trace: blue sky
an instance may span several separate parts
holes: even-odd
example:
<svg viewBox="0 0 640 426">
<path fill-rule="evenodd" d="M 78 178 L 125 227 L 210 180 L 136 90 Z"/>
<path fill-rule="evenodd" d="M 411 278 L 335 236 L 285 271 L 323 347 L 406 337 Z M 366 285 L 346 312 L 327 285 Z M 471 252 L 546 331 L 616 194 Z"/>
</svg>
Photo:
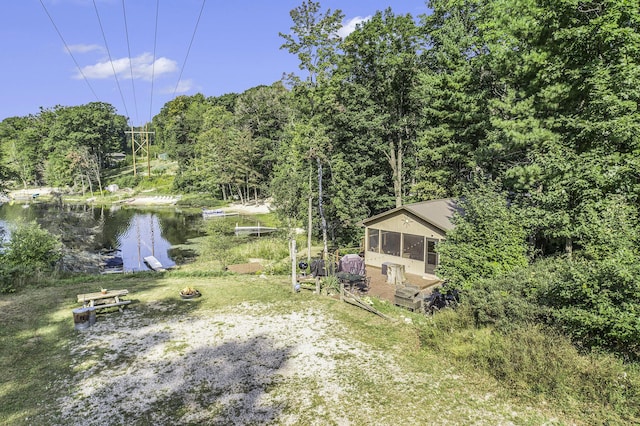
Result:
<svg viewBox="0 0 640 426">
<path fill-rule="evenodd" d="M 0 50 L 5 58 L 0 69 L 0 119 L 39 113 L 40 107 L 80 105 L 95 101 L 110 103 L 134 125 L 144 124 L 168 101 L 179 95 L 201 93 L 208 97 L 233 92 L 240 93 L 254 86 L 273 83 L 281 78 L 284 73 L 299 72 L 297 58 L 279 47 L 284 43 L 278 32 L 288 33 L 292 24 L 289 11 L 301 4 L 303 0 L 207 0 L 202 8 L 203 0 L 159 0 L 159 9 L 153 0 L 25 0 L 2 0 L 0 6 Z M 345 27 L 388 7 L 396 14 L 409 13 L 416 17 L 428 11 L 424 0 L 319 0 L 323 9 L 341 9 L 345 15 Z M 66 50 L 62 38 L 72 54 Z"/>
</svg>

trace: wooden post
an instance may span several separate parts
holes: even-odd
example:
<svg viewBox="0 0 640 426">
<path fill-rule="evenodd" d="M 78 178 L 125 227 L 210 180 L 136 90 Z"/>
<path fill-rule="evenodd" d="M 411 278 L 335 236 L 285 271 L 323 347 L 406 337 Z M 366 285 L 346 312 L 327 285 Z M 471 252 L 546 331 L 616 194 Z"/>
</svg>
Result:
<svg viewBox="0 0 640 426">
<path fill-rule="evenodd" d="M 292 292 L 296 293 L 297 279 L 297 265 L 296 244 L 296 240 L 294 239 L 293 238 L 290 242 L 291 266 L 292 264 Z"/>
<path fill-rule="evenodd" d="M 310 266 L 311 262 L 311 255 L 312 235 L 312 231 L 313 221 L 312 217 L 313 213 L 313 197 L 311 189 L 312 187 L 312 174 L 310 168 L 309 181 L 309 185 L 308 208 L 308 218 L 307 241 L 307 261 Z"/>
</svg>

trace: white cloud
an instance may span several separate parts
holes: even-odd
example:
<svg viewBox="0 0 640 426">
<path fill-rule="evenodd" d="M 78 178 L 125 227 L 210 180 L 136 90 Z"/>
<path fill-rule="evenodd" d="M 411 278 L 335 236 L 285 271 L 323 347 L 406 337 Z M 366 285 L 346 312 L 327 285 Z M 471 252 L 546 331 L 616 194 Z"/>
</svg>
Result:
<svg viewBox="0 0 640 426">
<path fill-rule="evenodd" d="M 184 80 L 180 80 L 177 86 L 174 85 L 170 86 L 166 86 L 160 89 L 159 88 L 159 93 L 169 95 L 180 94 L 185 93 L 192 90 L 196 87 L 193 80 L 189 79 Z"/>
<path fill-rule="evenodd" d="M 71 54 L 76 53 L 86 53 L 94 51 L 103 52 L 103 47 L 99 45 L 95 44 L 76 44 L 74 45 L 68 45 L 66 51 Z"/>
<path fill-rule="evenodd" d="M 114 74 L 114 70 L 118 77 L 124 79 L 131 78 L 132 72 L 134 79 L 150 80 L 166 74 L 172 73 L 178 70 L 177 62 L 164 57 L 156 58 L 154 63 L 153 56 L 149 53 L 145 53 L 131 59 L 127 58 L 114 59 L 112 63 L 108 61 L 100 62 L 82 68 L 82 74 L 77 73 L 74 78 L 82 78 L 83 74 L 88 79 L 102 79 L 111 78 Z"/>
<path fill-rule="evenodd" d="M 343 39 L 345 38 L 355 30 L 357 25 L 367 21 L 372 18 L 370 16 L 364 17 L 356 16 L 345 23 L 338 31 L 338 35 Z"/>
<path fill-rule="evenodd" d="M 169 94 L 178 93 L 184 93 L 189 91 L 194 88 L 194 84 L 193 80 L 188 79 L 186 80 L 180 80 L 177 86 L 178 87 L 172 87 L 167 89 L 165 93 Z"/>
</svg>

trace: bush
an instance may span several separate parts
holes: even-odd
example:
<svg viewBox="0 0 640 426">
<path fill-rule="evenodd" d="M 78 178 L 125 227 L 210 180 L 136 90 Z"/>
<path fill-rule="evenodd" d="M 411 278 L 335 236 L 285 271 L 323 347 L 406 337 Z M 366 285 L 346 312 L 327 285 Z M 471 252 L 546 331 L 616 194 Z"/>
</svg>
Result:
<svg viewBox="0 0 640 426">
<path fill-rule="evenodd" d="M 142 181 L 142 177 L 140 175 L 134 176 L 131 174 L 126 174 L 128 175 L 123 175 L 113 180 L 112 184 L 113 183 L 117 184 L 121 188 L 134 188 Z"/>
<path fill-rule="evenodd" d="M 479 175 L 458 203 L 461 210 L 461 214 L 454 214 L 453 221 L 456 227 L 447 233 L 447 238 L 437 245 L 437 250 L 440 256 L 440 263 L 436 273 L 456 287 L 469 288 L 477 279 L 496 277 L 527 265 L 529 261 L 525 227 L 516 210 L 510 206 L 505 193 L 500 191 L 500 181 L 491 181 Z"/>
<path fill-rule="evenodd" d="M 582 355 L 573 347 L 568 339 L 554 332 L 535 325 L 523 325 L 505 333 L 495 333 L 484 334 L 484 339 L 476 339 L 475 350 L 469 354 L 469 361 L 475 366 L 485 370 L 516 394 L 538 394 L 546 397 L 568 401 L 578 400 L 585 403 L 607 408 L 610 415 L 637 418 L 639 411 L 635 402 L 640 396 L 640 376 L 636 367 L 626 365 L 612 356 L 595 353 Z"/>
<path fill-rule="evenodd" d="M 640 265 L 620 262 L 613 259 L 598 260 L 553 258 L 539 261 L 530 266 L 496 278 L 477 280 L 463 292 L 463 302 L 474 319 L 476 326 L 492 326 L 504 332 L 525 324 L 537 322 L 553 326 L 571 339 L 575 345 L 584 350 L 603 349 L 617 354 L 628 360 L 640 360 L 640 320 Z"/>
<path fill-rule="evenodd" d="M 0 278 L 0 292 L 11 292 L 15 291 L 41 274 L 53 271 L 56 264 L 62 257 L 62 245 L 58 238 L 34 223 L 17 228 L 12 231 L 10 240 L 6 245 L 1 257 Z"/>
<path fill-rule="evenodd" d="M 612 259 L 599 260 L 587 260 L 565 261 L 547 288 L 540 291 L 539 299 L 541 304 L 550 308 L 550 322 L 568 335 L 579 346 L 586 349 L 601 348 L 617 353 L 628 359 L 640 360 L 640 278 L 640 265 L 622 263 Z"/>
<path fill-rule="evenodd" d="M 539 321 L 543 315 L 544 311 L 535 301 L 536 275 L 524 268 L 511 274 L 491 279 L 485 279 L 477 281 L 462 293 L 463 303 L 469 304 L 469 309 L 475 321 L 476 326 L 492 325 L 501 330 L 506 330 L 518 325 L 531 322 Z"/>
</svg>

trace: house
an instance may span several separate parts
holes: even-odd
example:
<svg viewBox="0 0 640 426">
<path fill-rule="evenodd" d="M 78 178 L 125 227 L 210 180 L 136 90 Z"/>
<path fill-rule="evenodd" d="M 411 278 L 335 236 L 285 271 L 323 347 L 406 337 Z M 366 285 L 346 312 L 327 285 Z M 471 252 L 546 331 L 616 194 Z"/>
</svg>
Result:
<svg viewBox="0 0 640 426">
<path fill-rule="evenodd" d="M 405 272 L 418 275 L 433 274 L 439 262 L 438 255 L 435 250 L 437 243 L 445 238 L 447 231 L 453 229 L 454 225 L 451 220 L 454 212 L 458 211 L 458 207 L 454 199 L 440 199 L 405 205 L 382 213 L 362 221 L 365 228 L 365 262 L 366 266 L 379 267 L 385 272 L 385 266 L 391 263 L 405 265 Z"/>
</svg>

